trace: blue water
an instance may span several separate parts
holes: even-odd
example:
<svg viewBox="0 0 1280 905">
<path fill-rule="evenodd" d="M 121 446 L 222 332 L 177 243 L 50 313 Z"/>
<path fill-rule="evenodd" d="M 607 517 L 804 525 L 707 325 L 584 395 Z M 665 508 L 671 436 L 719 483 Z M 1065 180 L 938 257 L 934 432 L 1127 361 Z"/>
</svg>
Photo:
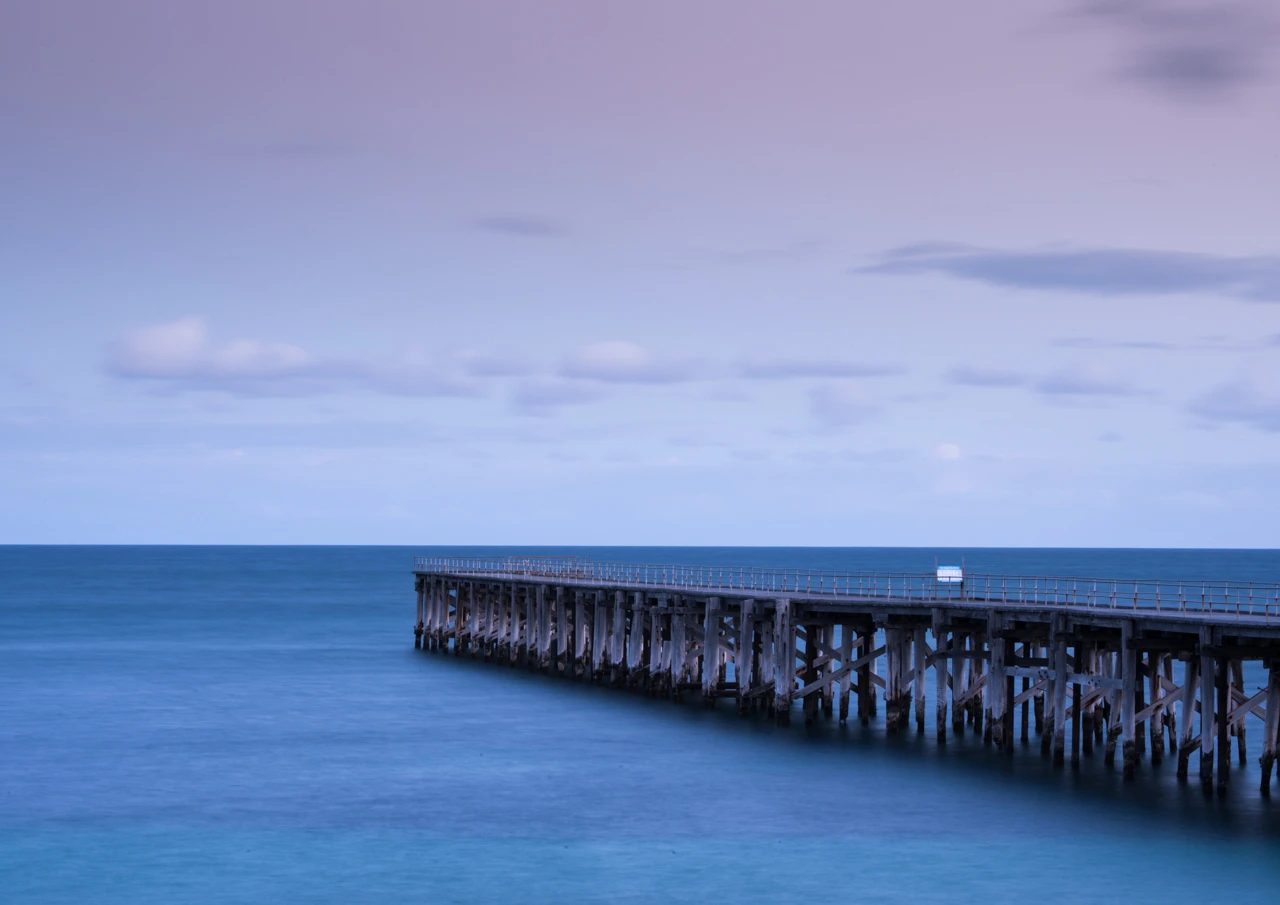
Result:
<svg viewBox="0 0 1280 905">
<path fill-rule="evenodd" d="M 1252 723 L 1250 758 L 1225 798 L 1203 799 L 1197 784 L 1178 786 L 1170 760 L 1127 785 L 1098 759 L 1056 773 L 1032 744 L 1009 762 L 967 735 L 939 750 L 931 734 L 886 736 L 877 725 L 778 729 L 761 720 L 740 720 L 727 702 L 715 712 L 412 649 L 412 553 L 529 553 L 529 548 L 0 547 L 0 903 L 447 902 L 919 902 L 1086 901 L 1275 902 L 1280 878 L 1280 806 L 1257 795 L 1259 722 Z M 972 572 L 1280 581 L 1280 553 L 1268 551 L 927 550 L 546 548 L 600 559 L 841 569 L 930 570 L 935 559 L 965 562 Z"/>
</svg>

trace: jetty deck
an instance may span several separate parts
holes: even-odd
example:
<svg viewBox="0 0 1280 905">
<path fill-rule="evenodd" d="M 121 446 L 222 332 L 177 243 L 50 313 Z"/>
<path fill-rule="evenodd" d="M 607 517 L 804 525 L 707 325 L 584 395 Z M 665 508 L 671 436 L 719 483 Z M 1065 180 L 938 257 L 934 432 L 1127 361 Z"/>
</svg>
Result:
<svg viewBox="0 0 1280 905">
<path fill-rule="evenodd" d="M 970 730 L 1009 756 L 1035 732 L 1042 754 L 1059 766 L 1097 753 L 1111 766 L 1119 749 L 1124 778 L 1134 779 L 1142 760 L 1177 756 L 1177 777 L 1185 782 L 1194 755 L 1204 791 L 1228 788 L 1234 739 L 1239 765 L 1247 764 L 1246 734 L 1254 719 L 1261 727 L 1260 788 L 1269 795 L 1280 732 L 1280 585 L 1225 581 L 1176 581 L 799 570 L 593 562 L 582 558 L 519 558 L 417 557 L 414 562 L 417 608 L 414 647 L 478 658 L 683 701 L 694 696 L 709 708 L 732 699 L 741 715 L 762 714 L 787 725 L 798 708 L 807 724 L 822 718 L 877 720 L 882 703 L 887 731 L 926 731 L 926 689 L 933 684 L 933 726 L 939 743 Z M 1246 689 L 1243 664 L 1259 660 L 1266 674 L 1265 688 Z"/>
</svg>

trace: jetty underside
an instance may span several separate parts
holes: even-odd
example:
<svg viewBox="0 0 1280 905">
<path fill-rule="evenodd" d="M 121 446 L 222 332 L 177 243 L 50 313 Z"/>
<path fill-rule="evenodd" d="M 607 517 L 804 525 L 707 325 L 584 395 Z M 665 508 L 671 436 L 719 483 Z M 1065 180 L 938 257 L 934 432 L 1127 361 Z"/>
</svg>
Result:
<svg viewBox="0 0 1280 905">
<path fill-rule="evenodd" d="M 421 558 L 415 565 L 417 608 L 415 647 L 492 661 L 681 701 L 692 697 L 713 708 L 721 698 L 735 701 L 740 715 L 763 714 L 786 726 L 798 711 L 808 725 L 821 718 L 868 722 L 882 714 L 889 732 L 926 731 L 926 689 L 932 684 L 933 725 L 940 745 L 950 733 L 974 732 L 1006 754 L 1037 736 L 1042 754 L 1058 765 L 1099 753 L 1110 766 L 1119 752 L 1124 778 L 1134 778 L 1143 759 L 1177 758 L 1177 778 L 1186 781 L 1194 754 L 1203 790 L 1227 789 L 1232 765 L 1232 740 L 1239 764 L 1247 763 L 1246 734 L 1251 725 L 1260 734 L 1260 790 L 1269 795 L 1280 732 L 1280 602 L 1251 587 L 1248 608 L 1195 604 L 1193 595 L 1154 608 L 1145 594 L 1091 593 L 1081 605 L 1079 594 L 1009 591 L 1007 580 L 998 597 L 989 586 L 928 588 L 927 580 L 882 582 L 826 586 L 775 577 L 712 585 L 706 574 L 605 569 L 561 562 L 464 562 Z M 1261 662 L 1264 687 L 1246 688 L 1244 663 Z"/>
</svg>

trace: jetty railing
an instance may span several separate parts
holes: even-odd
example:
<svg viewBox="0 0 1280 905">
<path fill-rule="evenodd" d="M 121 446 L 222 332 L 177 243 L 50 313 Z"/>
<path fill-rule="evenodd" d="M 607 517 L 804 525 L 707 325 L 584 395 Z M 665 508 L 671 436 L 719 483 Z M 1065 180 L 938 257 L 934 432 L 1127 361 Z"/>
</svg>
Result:
<svg viewBox="0 0 1280 905">
<path fill-rule="evenodd" d="M 636 586 L 701 591 L 718 589 L 776 594 L 915 601 L 949 601 L 998 604 L 1212 613 L 1280 619 L 1280 584 L 1231 581 L 1150 580 L 966 574 L 961 581 L 940 581 L 935 573 L 774 569 L 756 567 L 598 562 L 581 557 L 449 557 L 419 556 L 414 559 L 414 570 L 461 577 L 534 578 L 600 585 Z"/>
</svg>

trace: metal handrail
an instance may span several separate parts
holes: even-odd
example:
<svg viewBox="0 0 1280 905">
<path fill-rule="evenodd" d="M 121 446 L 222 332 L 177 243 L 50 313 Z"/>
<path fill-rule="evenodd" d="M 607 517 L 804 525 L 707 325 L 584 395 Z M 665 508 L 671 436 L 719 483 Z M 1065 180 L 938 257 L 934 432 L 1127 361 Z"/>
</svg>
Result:
<svg viewBox="0 0 1280 905">
<path fill-rule="evenodd" d="M 871 599 L 989 602 L 1018 605 L 1050 605 L 1077 608 L 1139 609 L 1170 610 L 1176 600 L 1178 611 L 1280 617 L 1280 585 L 1253 582 L 1080 578 L 1058 578 L 1038 576 L 966 575 L 960 583 L 940 583 L 933 573 L 819 570 L 600 562 L 577 556 L 553 557 L 487 557 L 419 556 L 414 558 L 414 571 L 463 577 L 542 578 L 608 584 L 686 589 L 721 589 Z M 1199 589 L 1198 608 L 1195 587 Z"/>
</svg>

